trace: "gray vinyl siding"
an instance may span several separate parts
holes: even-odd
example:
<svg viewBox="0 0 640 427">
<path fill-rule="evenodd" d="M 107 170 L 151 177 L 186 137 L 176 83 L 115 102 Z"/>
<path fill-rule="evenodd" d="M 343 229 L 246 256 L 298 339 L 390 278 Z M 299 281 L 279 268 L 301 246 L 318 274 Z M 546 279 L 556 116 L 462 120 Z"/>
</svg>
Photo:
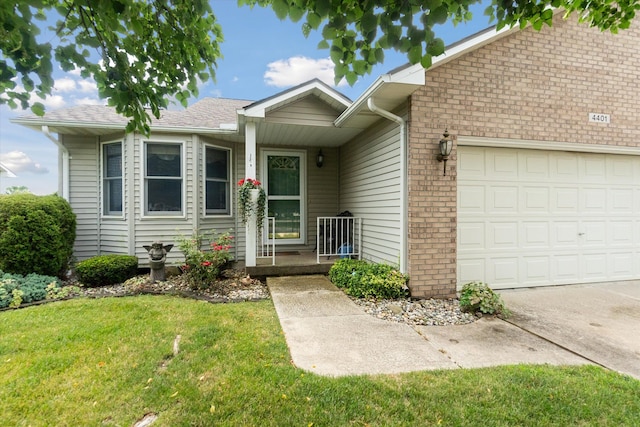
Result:
<svg viewBox="0 0 640 427">
<path fill-rule="evenodd" d="M 342 147 L 340 151 L 340 210 L 348 210 L 355 216 L 362 218 L 363 243 L 363 258 L 375 262 L 382 262 L 398 265 L 401 241 L 400 230 L 401 208 L 400 191 L 401 187 L 400 152 L 400 126 L 394 122 L 381 119 L 372 127 Z M 405 115 L 404 110 L 394 114 Z"/>
<path fill-rule="evenodd" d="M 70 161 L 69 168 L 70 205 L 76 216 L 76 238 L 74 246 L 74 255 L 78 261 L 97 255 L 99 251 L 99 240 L 97 231 L 99 224 L 99 203 L 98 199 L 99 189 L 98 175 L 96 172 L 99 168 L 98 143 L 96 137 L 75 137 L 65 135 L 61 137 L 61 141 L 69 152 Z"/>
<path fill-rule="evenodd" d="M 138 135 L 134 138 L 134 163 L 136 167 L 133 177 L 135 196 L 135 202 L 133 207 L 134 217 L 134 253 L 139 259 L 139 266 L 148 266 L 148 254 L 143 246 L 158 241 L 164 244 L 173 244 L 177 246 L 167 254 L 167 265 L 178 265 L 184 258 L 182 253 L 178 250 L 176 237 L 180 235 L 191 236 L 195 225 L 194 219 L 197 214 L 195 210 L 199 204 L 194 198 L 194 194 L 197 195 L 197 187 L 200 183 L 193 181 L 198 172 L 194 168 L 194 138 L 190 135 L 151 134 L 149 138 Z M 180 215 L 154 216 L 145 215 L 144 210 L 144 151 L 143 142 L 154 142 L 182 143 L 182 149 L 183 211 Z"/>
<path fill-rule="evenodd" d="M 316 167 L 316 156 L 320 148 L 309 148 L 307 154 L 307 171 L 308 176 L 307 183 L 307 244 L 311 249 L 315 248 L 316 243 L 317 223 L 317 217 L 330 216 L 334 216 L 339 213 L 338 196 L 338 178 L 339 162 L 338 149 L 334 148 L 322 148 L 324 159 L 324 164 L 322 168 Z"/>
<path fill-rule="evenodd" d="M 264 121 L 272 123 L 297 124 L 308 126 L 333 126 L 333 122 L 340 112 L 333 109 L 326 104 L 315 97 L 306 97 L 296 102 L 275 110 L 269 111 Z"/>
<path fill-rule="evenodd" d="M 130 190 L 130 182 L 126 179 L 131 173 L 133 166 L 127 155 L 128 146 L 131 145 L 131 141 L 127 141 L 123 135 L 102 136 L 99 142 L 122 142 L 122 157 L 123 203 L 122 207 L 123 211 L 122 215 L 106 216 L 101 214 L 104 208 L 104 191 L 102 166 L 102 144 L 98 145 L 99 160 L 98 161 L 98 182 L 99 188 L 98 207 L 98 211 L 101 218 L 99 226 L 100 233 L 99 240 L 99 254 L 129 254 L 129 234 L 128 225 L 124 217 L 128 205 L 127 200 L 127 195 Z"/>
<path fill-rule="evenodd" d="M 236 144 L 229 142 L 205 138 L 200 138 L 201 142 L 199 149 L 200 151 L 200 160 L 197 165 L 198 172 L 197 179 L 199 181 L 198 192 L 201 203 L 199 211 L 200 218 L 198 227 L 200 231 L 209 233 L 214 231 L 216 236 L 229 231 L 234 238 L 233 244 L 232 255 L 235 260 L 244 259 L 245 243 L 245 225 L 236 217 L 237 209 L 237 182 L 243 177 L 244 171 L 244 146 L 241 144 Z M 230 181 L 230 215 L 223 214 L 215 215 L 206 215 L 204 206 L 205 196 L 205 190 L 204 179 L 205 173 L 204 166 L 205 146 L 212 146 L 231 149 L 230 156 L 231 172 Z M 243 150 L 238 149 L 241 145 Z"/>
</svg>

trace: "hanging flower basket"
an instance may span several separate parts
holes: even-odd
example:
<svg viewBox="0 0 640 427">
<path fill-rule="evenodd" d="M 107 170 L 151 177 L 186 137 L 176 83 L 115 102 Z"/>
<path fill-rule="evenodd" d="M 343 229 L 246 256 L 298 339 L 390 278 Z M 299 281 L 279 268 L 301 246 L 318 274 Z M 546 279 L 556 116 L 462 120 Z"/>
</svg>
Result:
<svg viewBox="0 0 640 427">
<path fill-rule="evenodd" d="M 266 194 L 259 181 L 251 178 L 247 178 L 245 179 L 241 179 L 238 183 L 239 187 L 238 194 L 238 202 L 239 212 L 243 223 L 246 223 L 251 215 L 256 215 L 257 229 L 258 233 L 261 233 L 265 214 L 266 202 Z"/>
</svg>

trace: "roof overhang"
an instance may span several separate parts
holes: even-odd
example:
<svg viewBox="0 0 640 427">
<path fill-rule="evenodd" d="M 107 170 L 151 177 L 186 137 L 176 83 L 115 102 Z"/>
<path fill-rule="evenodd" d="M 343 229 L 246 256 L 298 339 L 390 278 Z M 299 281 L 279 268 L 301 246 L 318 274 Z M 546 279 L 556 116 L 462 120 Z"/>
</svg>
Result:
<svg viewBox="0 0 640 427">
<path fill-rule="evenodd" d="M 337 127 L 353 127 L 361 129 L 365 129 L 376 121 L 380 120 L 380 116 L 370 111 L 367 105 L 368 99 L 374 98 L 378 107 L 385 110 L 390 111 L 396 108 L 408 99 L 413 92 L 425 84 L 425 74 L 423 68 L 405 67 L 383 75 L 376 79 L 372 85 L 346 110 L 334 122 Z"/>
</svg>

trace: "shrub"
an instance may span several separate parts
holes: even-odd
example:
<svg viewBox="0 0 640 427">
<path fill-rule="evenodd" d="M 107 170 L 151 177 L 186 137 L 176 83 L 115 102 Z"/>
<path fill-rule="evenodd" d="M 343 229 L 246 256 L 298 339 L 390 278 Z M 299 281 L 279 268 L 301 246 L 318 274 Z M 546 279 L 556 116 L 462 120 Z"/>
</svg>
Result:
<svg viewBox="0 0 640 427">
<path fill-rule="evenodd" d="M 56 195 L 41 196 L 25 193 L 18 193 L 10 195 L 0 195 L 0 269 L 6 272 L 25 275 L 32 273 L 62 277 L 66 274 L 73 251 L 76 231 L 76 218 L 69 204 L 62 198 Z"/>
<path fill-rule="evenodd" d="M 24 276 L 17 274 L 4 273 L 0 270 L 0 308 L 13 307 L 17 307 L 24 303 L 30 303 L 47 299 L 49 292 L 54 289 L 58 291 L 62 289 L 61 284 L 58 278 L 51 276 L 32 274 Z"/>
<path fill-rule="evenodd" d="M 486 283 L 476 281 L 465 284 L 462 288 L 459 301 L 461 310 L 465 312 L 470 312 L 475 313 L 480 312 L 486 314 L 501 314 L 507 316 L 509 313 L 505 306 L 503 301 L 499 294 L 495 293 Z"/>
<path fill-rule="evenodd" d="M 189 284 L 192 289 L 204 289 L 211 288 L 215 283 L 225 265 L 232 259 L 230 251 L 233 238 L 228 231 L 214 239 L 215 231 L 209 233 L 211 237 L 207 238 L 206 234 L 201 235 L 194 231 L 191 237 L 186 237 L 181 235 L 176 238 L 179 248 L 183 253 L 185 257 L 185 261 L 181 268 Z M 202 250 L 205 240 L 210 240 L 209 246 L 210 250 Z"/>
<path fill-rule="evenodd" d="M 338 287 L 344 289 L 345 293 L 351 296 L 359 298 L 394 299 L 407 296 L 407 276 L 399 272 L 395 267 L 384 264 L 369 263 L 361 260 L 342 259 L 333 264 L 329 272 L 329 279 Z"/>
<path fill-rule="evenodd" d="M 138 257 L 127 255 L 110 254 L 106 255 L 96 256 L 80 262 L 76 266 L 75 270 L 78 277 L 79 282 L 86 286 L 93 287 L 104 286 L 121 283 L 137 274 L 138 264 Z"/>
</svg>

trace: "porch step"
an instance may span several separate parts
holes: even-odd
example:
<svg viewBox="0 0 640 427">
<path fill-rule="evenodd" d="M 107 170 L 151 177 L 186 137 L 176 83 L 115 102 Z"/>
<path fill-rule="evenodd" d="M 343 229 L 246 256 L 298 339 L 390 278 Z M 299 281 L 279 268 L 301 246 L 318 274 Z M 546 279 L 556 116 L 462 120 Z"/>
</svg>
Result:
<svg viewBox="0 0 640 427">
<path fill-rule="evenodd" d="M 319 264 L 294 265 L 260 265 L 253 267 L 245 267 L 246 273 L 253 277 L 285 276 L 307 275 L 318 274 L 327 274 L 332 266 L 332 263 L 323 263 Z"/>
</svg>

